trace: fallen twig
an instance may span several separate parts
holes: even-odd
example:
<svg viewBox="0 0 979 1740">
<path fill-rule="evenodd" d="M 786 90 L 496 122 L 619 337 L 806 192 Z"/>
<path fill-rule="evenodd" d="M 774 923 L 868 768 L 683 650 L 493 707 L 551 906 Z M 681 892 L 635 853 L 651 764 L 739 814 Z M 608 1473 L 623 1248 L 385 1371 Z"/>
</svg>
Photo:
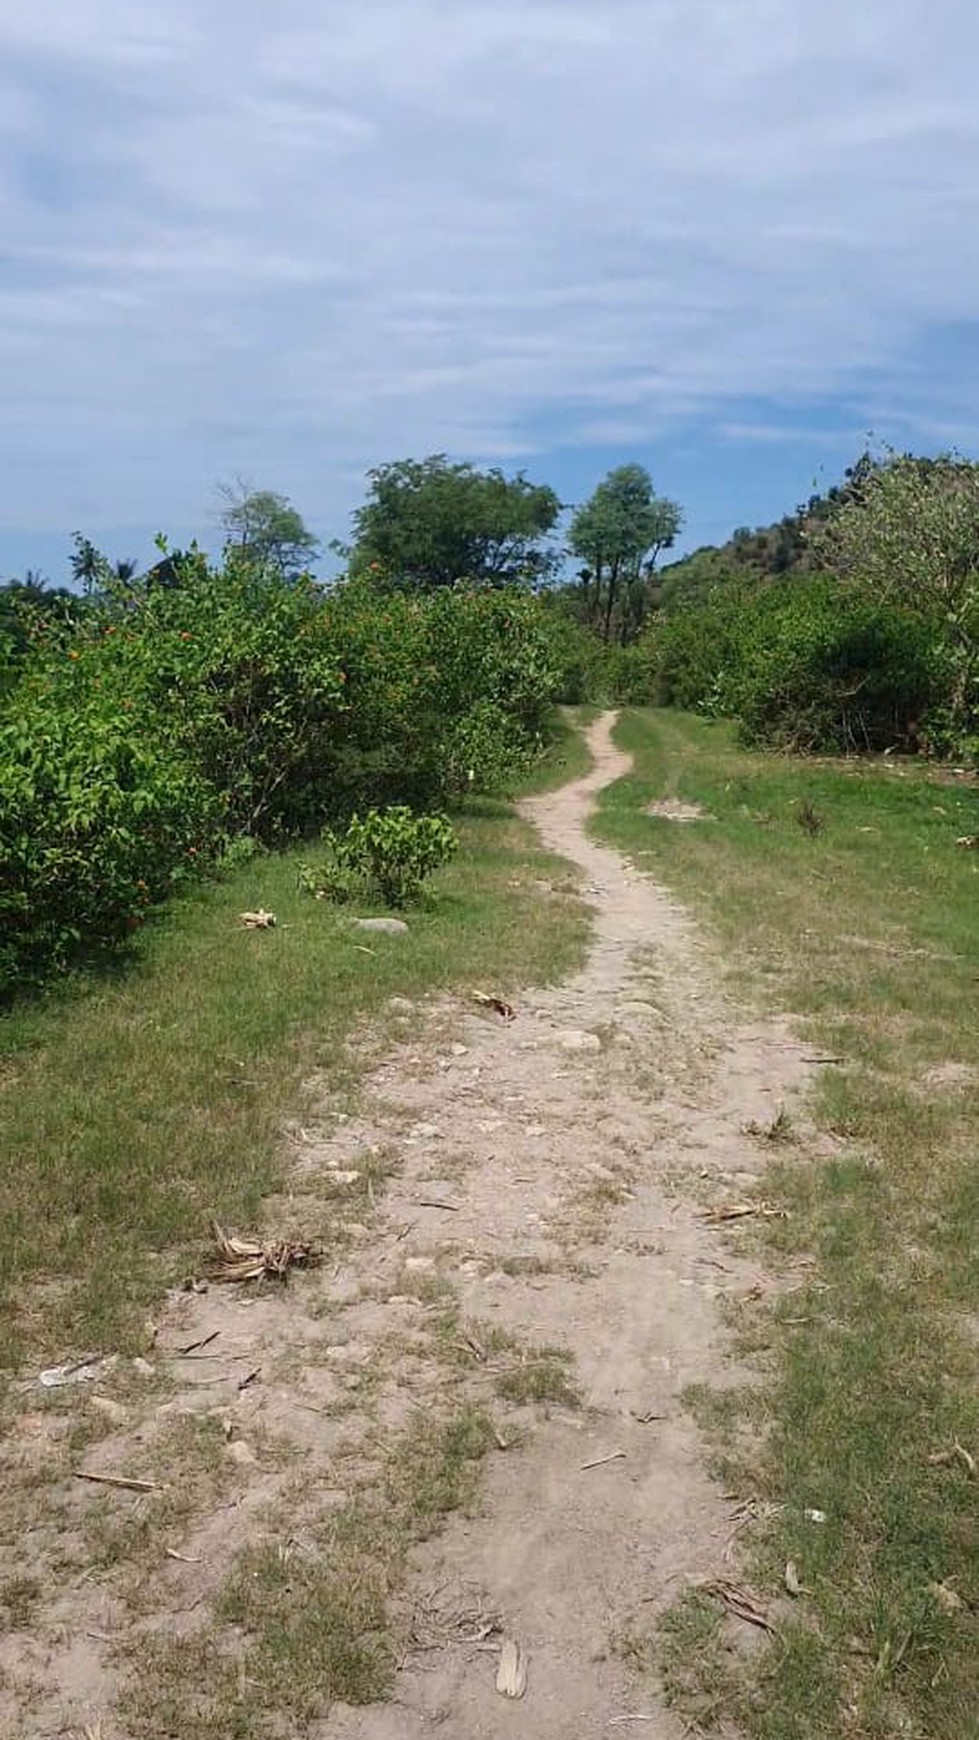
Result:
<svg viewBox="0 0 979 1740">
<path fill-rule="evenodd" d="M 718 1598 L 733 1615 L 769 1633 L 774 1633 L 774 1627 L 765 1610 L 748 1589 L 724 1579 L 704 1579 L 695 1581 L 694 1587 L 698 1587 Z"/>
<path fill-rule="evenodd" d="M 74 1470 L 75 1477 L 93 1483 L 144 1493 L 161 1490 L 160 1482 L 130 1477 L 113 1475 L 81 1470 Z"/>
<path fill-rule="evenodd" d="M 587 1471 L 621 1459 L 626 1459 L 626 1453 L 623 1449 L 618 1451 L 608 1454 L 588 1462 L 582 1465 L 580 1471 Z"/>
<path fill-rule="evenodd" d="M 215 1330 L 209 1334 L 184 1346 L 177 1349 L 179 1356 L 185 1357 L 211 1344 L 220 1334 L 220 1330 Z"/>
<path fill-rule="evenodd" d="M 201 1556 L 192 1556 L 186 1555 L 174 1549 L 167 1547 L 165 1551 L 166 1556 L 178 1562 L 189 1564 L 198 1564 L 202 1562 Z"/>
<path fill-rule="evenodd" d="M 699 1218 L 709 1223 L 721 1223 L 753 1216 L 784 1219 L 788 1218 L 787 1210 L 763 1201 L 755 1203 L 741 1203 L 726 1205 L 720 1205 L 702 1212 Z"/>
<path fill-rule="evenodd" d="M 439 1209 L 455 1212 L 459 1212 L 459 1205 L 454 1203 L 441 1200 L 416 1198 L 414 1200 L 418 1206 L 430 1208 Z"/>
</svg>

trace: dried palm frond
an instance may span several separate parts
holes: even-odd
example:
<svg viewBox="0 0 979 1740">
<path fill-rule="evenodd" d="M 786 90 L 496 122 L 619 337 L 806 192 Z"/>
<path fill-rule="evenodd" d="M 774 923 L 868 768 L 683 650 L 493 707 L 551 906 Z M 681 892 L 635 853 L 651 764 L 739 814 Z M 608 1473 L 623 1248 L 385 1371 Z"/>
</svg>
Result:
<svg viewBox="0 0 979 1740">
<path fill-rule="evenodd" d="M 240 923 L 243 928 L 250 929 L 270 929 L 276 926 L 276 918 L 275 914 L 264 909 L 259 909 L 254 911 L 247 911 L 239 914 Z"/>
<path fill-rule="evenodd" d="M 285 1279 L 291 1268 L 314 1265 L 321 1260 L 322 1252 L 306 1241 L 274 1240 L 263 1243 L 256 1240 L 242 1239 L 227 1233 L 213 1220 L 211 1228 L 217 1251 L 217 1261 L 209 1272 L 215 1281 L 236 1282 L 265 1278 Z"/>
<path fill-rule="evenodd" d="M 504 1021 L 509 1023 L 516 1019 L 516 1009 L 504 999 L 496 995 L 490 995 L 477 990 L 472 993 L 474 1000 L 483 1007 L 492 1008 Z"/>
</svg>

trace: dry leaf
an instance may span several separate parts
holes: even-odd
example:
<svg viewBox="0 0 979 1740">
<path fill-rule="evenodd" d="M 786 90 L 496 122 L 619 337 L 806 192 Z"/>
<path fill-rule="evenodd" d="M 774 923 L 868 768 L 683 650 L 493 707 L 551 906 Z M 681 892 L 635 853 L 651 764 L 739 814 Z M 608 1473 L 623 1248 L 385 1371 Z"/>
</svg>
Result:
<svg viewBox="0 0 979 1740">
<path fill-rule="evenodd" d="M 972 1454 L 957 1442 L 948 1450 L 932 1453 L 928 1458 L 929 1465 L 936 1466 L 947 1466 L 958 1460 L 963 1464 L 970 1478 L 975 1478 L 977 1473 L 977 1463 Z"/>
<path fill-rule="evenodd" d="M 516 1017 L 516 1011 L 513 1006 L 503 999 L 495 995 L 490 995 L 476 990 L 473 994 L 474 1000 L 482 1006 L 492 1008 L 506 1022 L 512 1022 Z"/>
<path fill-rule="evenodd" d="M 252 1240 L 244 1240 L 225 1233 L 215 1220 L 211 1222 L 211 1230 L 217 1249 L 217 1261 L 210 1271 L 211 1277 L 217 1281 L 238 1282 L 262 1278 L 285 1279 L 291 1267 L 314 1265 L 321 1260 L 321 1252 L 308 1242 L 279 1240 L 262 1243 Z"/>
<path fill-rule="evenodd" d="M 242 928 L 267 930 L 276 927 L 276 917 L 274 913 L 261 909 L 254 911 L 247 911 L 239 914 L 239 920 Z"/>
<path fill-rule="evenodd" d="M 695 1585 L 718 1598 L 733 1615 L 759 1628 L 771 1633 L 774 1629 L 767 1612 L 758 1599 L 746 1588 L 724 1579 L 699 1580 Z"/>
<path fill-rule="evenodd" d="M 525 1654 L 515 1640 L 507 1638 L 503 1641 L 496 1681 L 496 1689 L 504 1696 L 515 1699 L 522 1698 L 526 1690 L 527 1678 L 527 1664 Z"/>
<path fill-rule="evenodd" d="M 930 1593 L 943 1613 L 950 1615 L 962 1610 L 964 1603 L 956 1591 L 945 1582 L 939 1583 L 929 1583 L 928 1588 Z"/>
<path fill-rule="evenodd" d="M 787 1218 L 787 1211 L 767 1202 L 753 1202 L 718 1206 L 703 1212 L 700 1218 L 711 1223 L 719 1223 L 757 1215 L 766 1218 Z"/>
</svg>

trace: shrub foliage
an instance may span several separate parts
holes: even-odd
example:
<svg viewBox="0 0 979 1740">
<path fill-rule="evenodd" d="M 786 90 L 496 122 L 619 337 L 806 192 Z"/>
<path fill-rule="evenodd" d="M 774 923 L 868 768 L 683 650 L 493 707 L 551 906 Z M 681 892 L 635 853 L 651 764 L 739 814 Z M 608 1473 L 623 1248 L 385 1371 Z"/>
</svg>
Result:
<svg viewBox="0 0 979 1740">
<path fill-rule="evenodd" d="M 374 806 L 441 799 L 460 789 L 498 785 L 514 757 L 531 753 L 542 738 L 559 677 L 542 607 L 525 591 L 444 589 L 432 597 L 388 596 L 348 582 L 325 594 L 309 580 L 292 581 L 232 558 L 218 571 L 195 551 L 179 560 L 167 586 L 122 585 L 74 624 L 38 616 L 14 682 L 0 704 L 0 992 L 62 968 L 83 953 L 120 944 L 177 885 L 212 868 L 239 838 L 272 845 Z"/>
</svg>

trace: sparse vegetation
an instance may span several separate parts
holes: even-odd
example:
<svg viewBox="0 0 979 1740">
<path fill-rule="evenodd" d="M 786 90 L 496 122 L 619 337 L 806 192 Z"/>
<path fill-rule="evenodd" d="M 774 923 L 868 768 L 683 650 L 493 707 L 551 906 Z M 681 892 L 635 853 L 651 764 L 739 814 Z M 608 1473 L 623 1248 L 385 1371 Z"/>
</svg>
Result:
<svg viewBox="0 0 979 1740">
<path fill-rule="evenodd" d="M 720 1395 L 713 1415 L 702 1397 L 696 1413 L 717 1441 L 727 1487 L 757 1501 L 764 1517 L 744 1539 L 752 1577 L 773 1596 L 785 1593 L 785 1564 L 792 1563 L 805 1590 L 768 1647 L 747 1657 L 689 1653 L 691 1625 L 714 1629 L 710 1608 L 700 1596 L 667 1622 L 666 1669 L 686 1716 L 708 1734 L 734 1719 L 755 1740 L 809 1740 L 852 1733 L 885 1740 L 912 1733 L 971 1740 L 979 1698 L 978 1559 L 972 1468 L 979 1444 L 979 1362 L 975 1332 L 977 1217 L 973 1136 L 979 1111 L 979 1049 L 972 1013 L 978 964 L 974 866 L 954 843 L 973 823 L 978 797 L 973 783 L 906 764 L 807 762 L 740 751 L 729 727 L 669 714 L 626 716 L 618 739 L 636 755 L 635 772 L 604 795 L 597 825 L 602 836 L 643 859 L 702 914 L 723 946 L 740 994 L 798 1014 L 824 1067 L 811 1109 L 817 1135 L 774 1145 L 771 1171 L 760 1187 L 790 1211 L 764 1225 L 770 1260 L 792 1274 L 791 1302 L 758 1302 L 743 1326 L 744 1349 L 763 1345 L 772 1388 L 750 1392 L 751 1430 L 739 1433 L 737 1392 Z M 643 811 L 666 784 L 716 817 L 712 829 L 652 829 Z M 810 837 L 794 820 L 806 800 L 831 817 L 833 826 Z"/>
</svg>

